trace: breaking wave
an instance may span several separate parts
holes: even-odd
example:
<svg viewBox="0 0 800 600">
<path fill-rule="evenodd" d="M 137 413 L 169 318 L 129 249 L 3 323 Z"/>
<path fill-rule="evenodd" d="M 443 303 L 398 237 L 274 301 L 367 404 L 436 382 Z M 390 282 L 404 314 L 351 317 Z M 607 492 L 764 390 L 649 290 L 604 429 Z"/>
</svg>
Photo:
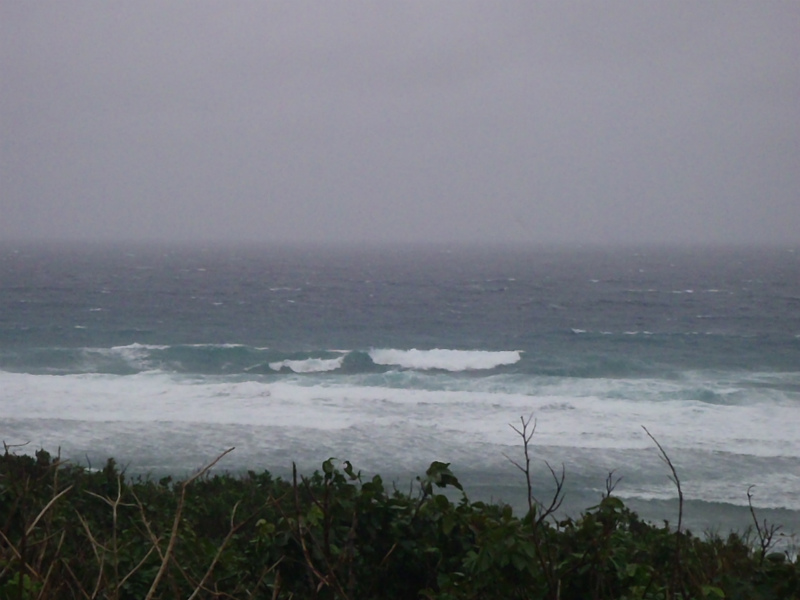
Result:
<svg viewBox="0 0 800 600">
<path fill-rule="evenodd" d="M 271 370 L 280 371 L 288 369 L 296 373 L 310 373 L 332 371 L 340 368 L 344 360 L 344 356 L 332 359 L 309 358 L 302 360 L 286 360 L 268 363 Z"/>
<path fill-rule="evenodd" d="M 37 348 L 24 350 L 3 356 L 0 351 L 0 369 L 19 372 L 60 374 L 97 373 L 125 375 L 154 370 L 190 374 L 267 374 L 276 372 L 304 374 L 337 371 L 348 374 L 383 372 L 396 369 L 423 371 L 438 370 L 452 372 L 488 370 L 517 363 L 521 360 L 521 351 L 450 350 L 446 349 L 420 350 L 416 349 L 328 350 L 292 351 L 235 344 L 191 344 L 161 345 L 135 343 L 127 345 L 104 348 L 95 347 L 73 348 Z"/>
<path fill-rule="evenodd" d="M 385 365 L 395 365 L 405 369 L 427 370 L 436 369 L 449 371 L 486 370 L 495 368 L 499 366 L 514 364 L 521 360 L 521 351 L 483 351 L 479 350 L 471 351 L 442 349 L 420 350 L 375 349 L 368 352 L 374 364 Z"/>
</svg>

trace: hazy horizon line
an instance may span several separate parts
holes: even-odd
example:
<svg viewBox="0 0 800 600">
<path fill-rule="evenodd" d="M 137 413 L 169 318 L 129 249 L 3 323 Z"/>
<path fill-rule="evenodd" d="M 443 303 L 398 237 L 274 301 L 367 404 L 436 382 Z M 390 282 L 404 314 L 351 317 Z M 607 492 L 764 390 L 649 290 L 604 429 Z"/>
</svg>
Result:
<svg viewBox="0 0 800 600">
<path fill-rule="evenodd" d="M 751 241 L 735 242 L 710 240 L 693 242 L 631 241 L 578 242 L 574 241 L 489 241 L 485 240 L 433 241 L 399 241 L 395 240 L 373 241 L 317 240 L 253 240 L 209 239 L 187 240 L 149 239 L 106 240 L 102 239 L 54 239 L 20 238 L 16 239 L 0 239 L 0 247 L 12 251 L 14 247 L 25 248 L 67 247 L 80 248 L 101 247 L 105 248 L 168 249 L 256 249 L 260 248 L 307 249 L 320 248 L 348 250 L 363 249 L 433 249 L 446 250 L 451 249 L 522 250 L 527 249 L 576 250 L 619 249 L 677 250 L 768 249 L 794 251 L 800 248 L 800 242 L 779 242 Z"/>
</svg>

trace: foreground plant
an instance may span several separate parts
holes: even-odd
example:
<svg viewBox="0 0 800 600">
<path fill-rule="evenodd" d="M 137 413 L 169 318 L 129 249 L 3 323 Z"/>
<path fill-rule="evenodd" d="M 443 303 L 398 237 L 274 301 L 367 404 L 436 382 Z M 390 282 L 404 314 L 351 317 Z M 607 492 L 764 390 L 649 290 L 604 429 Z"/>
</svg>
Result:
<svg viewBox="0 0 800 600">
<path fill-rule="evenodd" d="M 524 475 L 528 494 L 528 512 L 520 518 L 507 505 L 470 502 L 448 463 L 433 462 L 411 494 L 386 488 L 379 475 L 366 480 L 350 463 L 329 459 L 309 478 L 294 471 L 290 482 L 252 471 L 237 477 L 209 473 L 230 448 L 185 482 L 126 478 L 112 459 L 97 473 L 68 463 L 41 450 L 35 456 L 17 455 L 8 445 L 0 459 L 0 599 L 104 598 L 141 600 L 162 598 L 431 599 L 531 598 L 536 599 L 786 599 L 800 596 L 800 565 L 796 557 L 770 552 L 777 529 L 756 519 L 756 540 L 742 534 L 701 539 L 682 529 L 683 501 L 677 472 L 663 448 L 654 440 L 679 492 L 678 526 L 674 529 L 644 522 L 613 495 L 615 481 L 610 473 L 600 502 L 575 518 L 558 517 L 566 473 L 549 467 L 554 487 L 544 501 L 534 487 L 531 468 L 535 421 L 528 417 L 515 430 L 522 440 L 522 460 L 511 460 Z M 457 490 L 455 502 L 443 493 L 444 488 Z"/>
</svg>

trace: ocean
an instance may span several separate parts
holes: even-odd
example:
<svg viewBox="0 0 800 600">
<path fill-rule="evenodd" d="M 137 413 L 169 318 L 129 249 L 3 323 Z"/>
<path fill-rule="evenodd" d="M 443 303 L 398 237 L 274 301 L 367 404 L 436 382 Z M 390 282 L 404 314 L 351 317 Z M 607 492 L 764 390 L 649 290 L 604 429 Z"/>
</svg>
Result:
<svg viewBox="0 0 800 600">
<path fill-rule="evenodd" d="M 610 471 L 619 482 L 614 492 L 650 521 L 678 520 L 677 490 L 646 429 L 660 442 L 676 468 L 685 497 L 684 520 L 694 531 L 744 529 L 750 522 L 748 488 L 759 518 L 782 524 L 786 533 L 800 532 L 800 248 L 409 247 L 76 245 L 4 245 L 0 246 L 0 438 L 15 452 L 32 452 L 41 447 L 79 464 L 98 467 L 111 455 L 131 474 L 189 475 L 231 446 L 236 448 L 216 470 L 268 469 L 277 475 L 289 473 L 293 461 L 308 474 L 329 457 L 350 461 L 366 474 L 378 473 L 406 492 L 431 461 L 449 462 L 471 499 L 508 502 L 520 510 L 525 503 L 525 480 L 511 461 L 522 460 L 522 442 L 511 426 L 531 417 L 536 427 L 531 443 L 534 489 L 542 500 L 553 491 L 548 465 L 566 474 L 564 511 L 575 515 L 598 502 Z"/>
</svg>

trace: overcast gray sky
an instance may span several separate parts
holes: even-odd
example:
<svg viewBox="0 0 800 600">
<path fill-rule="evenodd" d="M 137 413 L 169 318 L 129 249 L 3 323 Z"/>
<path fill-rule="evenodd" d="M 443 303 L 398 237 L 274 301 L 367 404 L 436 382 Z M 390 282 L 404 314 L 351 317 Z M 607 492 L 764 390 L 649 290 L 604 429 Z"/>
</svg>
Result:
<svg viewBox="0 0 800 600">
<path fill-rule="evenodd" d="M 800 243 L 800 2 L 735 2 L 453 1 L 113 2 L 0 0 L 0 239 L 364 241 Z"/>
</svg>

